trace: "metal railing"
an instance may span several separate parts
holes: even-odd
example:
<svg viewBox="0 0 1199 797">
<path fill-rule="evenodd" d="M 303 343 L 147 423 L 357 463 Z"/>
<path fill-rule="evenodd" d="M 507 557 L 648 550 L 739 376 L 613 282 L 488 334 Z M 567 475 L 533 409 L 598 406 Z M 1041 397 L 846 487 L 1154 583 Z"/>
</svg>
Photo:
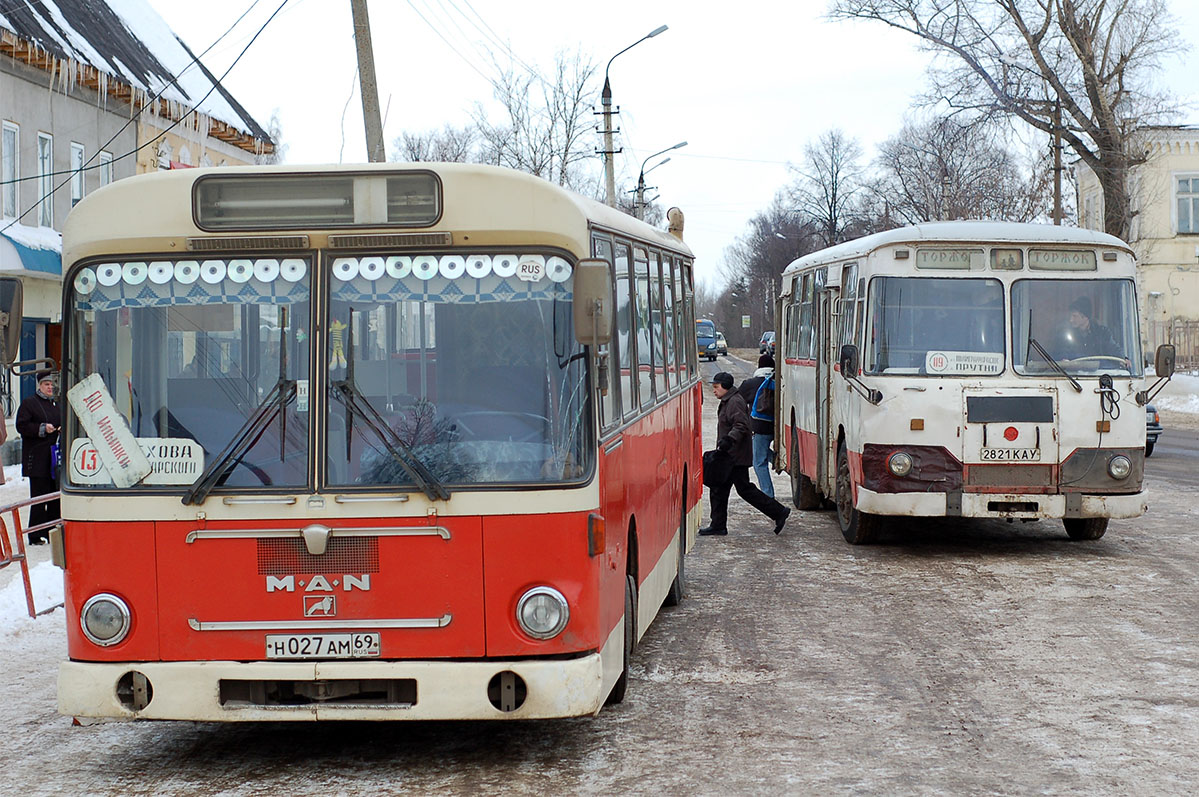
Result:
<svg viewBox="0 0 1199 797">
<path fill-rule="evenodd" d="M 56 520 L 23 529 L 20 514 L 20 509 L 59 499 L 61 494 L 57 491 L 0 507 L 0 570 L 14 564 L 20 566 L 25 591 L 28 614 L 33 618 L 46 614 L 64 605 L 59 603 L 39 611 L 36 607 L 31 583 L 26 550 L 25 535 L 40 531 L 49 531 L 61 525 L 61 520 Z"/>
<path fill-rule="evenodd" d="M 1176 366 L 1178 370 L 1192 370 L 1199 369 L 1199 321 L 1194 320 L 1176 319 L 1175 320 L 1146 322 L 1144 329 L 1147 344 L 1145 350 L 1147 357 L 1152 358 L 1157 346 L 1167 343 L 1173 344 L 1176 349 Z"/>
</svg>

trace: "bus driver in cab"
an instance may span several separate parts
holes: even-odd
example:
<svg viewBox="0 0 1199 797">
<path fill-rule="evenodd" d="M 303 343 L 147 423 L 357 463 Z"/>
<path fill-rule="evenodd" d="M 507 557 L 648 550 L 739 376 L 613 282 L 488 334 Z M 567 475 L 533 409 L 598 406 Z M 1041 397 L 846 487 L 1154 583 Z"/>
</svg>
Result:
<svg viewBox="0 0 1199 797">
<path fill-rule="evenodd" d="M 1127 361 L 1109 329 L 1093 320 L 1093 305 L 1089 296 L 1079 296 L 1069 306 L 1069 315 L 1060 335 L 1064 358 L 1076 359 L 1094 356 L 1105 356 L 1123 359 L 1127 366 Z"/>
</svg>

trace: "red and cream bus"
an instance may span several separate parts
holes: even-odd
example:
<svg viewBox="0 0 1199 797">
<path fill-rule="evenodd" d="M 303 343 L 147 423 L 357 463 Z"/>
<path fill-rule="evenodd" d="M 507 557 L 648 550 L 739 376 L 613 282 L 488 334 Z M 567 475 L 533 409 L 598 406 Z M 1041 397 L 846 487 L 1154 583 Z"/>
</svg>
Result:
<svg viewBox="0 0 1199 797">
<path fill-rule="evenodd" d="M 1117 238 L 1092 231 L 1050 226 L 979 222 L 928 223 L 880 233 L 805 256 L 784 270 L 781 302 L 783 368 L 779 369 L 776 446 L 782 467 L 790 471 L 795 504 L 806 510 L 834 501 L 842 534 L 853 545 L 874 541 L 888 516 L 935 516 L 1020 519 L 1061 518 L 1070 538 L 1094 540 L 1105 534 L 1109 518 L 1132 518 L 1144 513 L 1145 391 L 1132 249 Z M 1157 374 L 1165 379 L 1173 370 L 1173 347 L 1159 350 Z"/>
<path fill-rule="evenodd" d="M 61 531 L 51 541 L 65 574 L 69 658 L 59 670 L 59 709 L 68 715 L 133 719 L 250 720 L 533 718 L 586 715 L 624 697 L 632 648 L 662 606 L 682 597 L 684 556 L 700 520 L 700 393 L 692 331 L 692 255 L 678 234 L 663 232 L 537 178 L 504 169 L 456 163 L 349 167 L 202 169 L 134 177 L 98 191 L 73 209 L 64 231 L 65 276 L 63 386 L 66 397 Z"/>
</svg>

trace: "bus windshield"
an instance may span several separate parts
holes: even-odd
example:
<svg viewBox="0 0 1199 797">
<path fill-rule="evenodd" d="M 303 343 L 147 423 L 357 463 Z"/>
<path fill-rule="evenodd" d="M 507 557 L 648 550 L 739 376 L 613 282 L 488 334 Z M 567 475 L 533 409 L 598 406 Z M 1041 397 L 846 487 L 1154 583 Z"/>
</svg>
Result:
<svg viewBox="0 0 1199 797">
<path fill-rule="evenodd" d="M 870 320 L 866 357 L 866 372 L 877 374 L 915 374 L 984 375 L 1001 373 L 1004 368 L 1004 291 L 1000 280 L 985 278 L 945 278 L 879 277 L 870 282 Z"/>
<path fill-rule="evenodd" d="M 387 439 L 410 452 L 443 486 L 575 482 L 591 470 L 587 439 L 586 379 L 582 349 L 573 336 L 571 267 L 562 258 L 540 255 L 531 258 L 545 267 L 546 278 L 530 282 L 515 274 L 515 255 L 482 254 L 376 258 L 335 258 L 327 321 L 330 332 L 327 468 L 331 486 L 413 485 L 412 475 Z M 355 401 L 369 405 L 364 413 L 355 409 Z"/>
<path fill-rule="evenodd" d="M 713 322 L 704 320 L 696 320 L 696 329 L 697 339 L 715 339 L 715 327 Z"/>
<path fill-rule="evenodd" d="M 1138 330 L 1135 291 L 1132 281 L 1124 279 L 1092 280 L 1066 280 L 1039 279 L 1016 281 L 1012 286 L 1014 365 L 1016 372 L 1025 375 L 1052 376 L 1057 372 L 1031 341 L 1035 341 L 1071 376 L 1097 376 L 1102 373 L 1139 376 L 1142 372 L 1140 341 Z"/>
<path fill-rule="evenodd" d="M 69 294 L 71 383 L 98 373 L 128 426 L 150 458 L 153 471 L 141 483 L 147 486 L 188 486 L 261 416 L 266 422 L 245 441 L 249 446 L 222 466 L 216 487 L 298 487 L 308 484 L 308 402 L 311 259 L 287 259 L 124 262 L 99 264 L 76 271 Z M 69 454 L 66 482 L 76 485 L 113 486 L 88 438 L 76 438 Z M 277 415 L 268 405 L 272 396 L 280 396 Z"/>
<path fill-rule="evenodd" d="M 98 373 L 154 470 L 139 486 L 189 488 L 203 475 L 212 488 L 305 488 L 316 470 L 310 454 L 310 424 L 323 416 L 321 481 L 338 489 L 379 488 L 418 489 L 440 497 L 455 488 L 499 484 L 577 482 L 591 472 L 585 360 L 572 331 L 572 266 L 559 256 L 487 254 L 125 262 L 96 264 L 76 272 L 70 297 L 70 382 Z M 67 482 L 76 486 L 113 487 L 91 441 L 82 436 L 73 442 Z M 318 264 L 331 274 L 326 280 L 311 277 Z M 328 300 L 311 301 L 314 290 L 329 290 Z M 518 262 L 533 273 L 516 274 Z"/>
</svg>

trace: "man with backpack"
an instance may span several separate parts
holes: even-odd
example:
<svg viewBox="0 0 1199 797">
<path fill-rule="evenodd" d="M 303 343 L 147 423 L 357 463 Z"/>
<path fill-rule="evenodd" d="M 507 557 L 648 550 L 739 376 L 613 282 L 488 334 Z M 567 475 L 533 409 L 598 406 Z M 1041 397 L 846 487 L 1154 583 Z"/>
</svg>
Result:
<svg viewBox="0 0 1199 797">
<path fill-rule="evenodd" d="M 757 369 L 752 376 L 741 383 L 738 389 L 749 410 L 753 435 L 752 442 L 753 468 L 762 492 L 774 499 L 774 492 L 770 464 L 770 448 L 774 434 L 775 382 L 774 372 L 775 364 L 773 357 L 767 352 L 759 357 Z"/>
</svg>

